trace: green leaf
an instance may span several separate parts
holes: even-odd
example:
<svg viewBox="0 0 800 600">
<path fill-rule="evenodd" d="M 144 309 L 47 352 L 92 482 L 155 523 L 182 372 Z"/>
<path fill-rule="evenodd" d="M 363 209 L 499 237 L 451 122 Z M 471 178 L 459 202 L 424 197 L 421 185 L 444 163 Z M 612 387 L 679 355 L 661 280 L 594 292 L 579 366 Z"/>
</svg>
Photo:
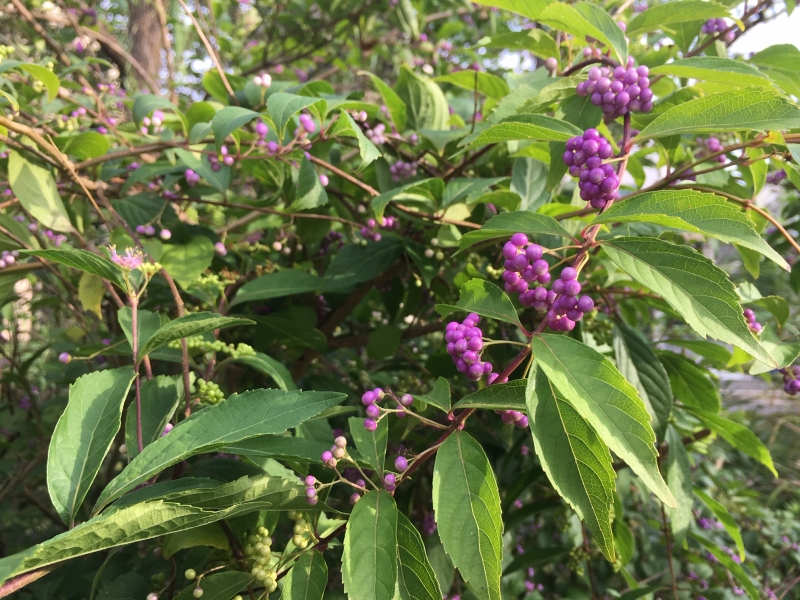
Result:
<svg viewBox="0 0 800 600">
<path fill-rule="evenodd" d="M 659 357 L 668 374 L 672 392 L 676 398 L 688 406 L 718 413 L 720 409 L 720 399 L 716 384 L 712 381 L 705 370 L 698 367 L 691 361 L 677 354 L 669 352 L 661 352 Z"/>
<path fill-rule="evenodd" d="M 372 199 L 371 204 L 377 220 L 382 218 L 386 207 L 393 200 L 402 200 L 420 202 L 436 206 L 443 194 L 445 189 L 445 184 L 443 180 L 438 178 L 431 178 L 423 180 L 409 183 L 399 187 L 390 190 Z"/>
<path fill-rule="evenodd" d="M 676 501 L 677 506 L 668 510 L 670 515 L 672 532 L 676 543 L 681 545 L 694 519 L 692 510 L 693 502 L 692 468 L 689 456 L 678 432 L 673 426 L 669 425 L 666 432 L 666 441 L 668 445 L 668 451 L 665 472 L 668 485 Z"/>
<path fill-rule="evenodd" d="M 558 2 L 552 2 L 544 9 L 537 20 L 557 29 L 570 33 L 580 38 L 593 37 L 611 48 L 621 64 L 627 64 L 628 50 L 625 34 L 606 10 L 599 6 L 585 2 L 580 2 L 574 5 L 570 5 Z"/>
<path fill-rule="evenodd" d="M 88 273 L 83 273 L 79 281 L 78 290 L 78 297 L 81 305 L 81 309 L 93 313 L 101 320 L 103 316 L 102 314 L 101 303 L 106 290 L 102 279 Z"/>
<path fill-rule="evenodd" d="M 380 360 L 394 356 L 401 343 L 402 336 L 402 332 L 396 325 L 388 324 L 377 328 L 370 333 L 366 347 L 368 357 L 373 360 Z"/>
<path fill-rule="evenodd" d="M 603 244 L 604 249 L 613 262 L 638 282 L 664 298 L 701 337 L 709 336 L 740 347 L 763 362 L 774 364 L 773 360 L 748 328 L 733 286 L 726 273 L 701 254 L 686 246 L 679 246 L 653 238 L 618 238 Z"/>
<path fill-rule="evenodd" d="M 108 137 L 97 132 L 90 131 L 78 133 L 60 135 L 53 139 L 57 147 L 66 154 L 72 155 L 81 160 L 98 157 L 107 153 L 110 147 Z"/>
<path fill-rule="evenodd" d="M 534 114 L 547 111 L 553 103 L 576 95 L 576 87 L 580 82 L 585 81 L 585 77 L 575 76 L 577 77 L 560 77 L 553 79 L 551 83 L 545 87 L 537 94 L 532 98 L 523 103 L 519 108 L 517 112 Z"/>
<path fill-rule="evenodd" d="M 443 93 L 437 84 L 425 77 L 417 75 L 406 66 L 402 66 L 395 90 L 397 94 L 405 104 L 407 108 L 407 122 L 409 127 L 413 129 L 449 130 L 449 111 L 447 101 Z"/>
<path fill-rule="evenodd" d="M 738 526 L 730 513 L 722 504 L 705 493 L 702 489 L 695 487 L 694 492 L 711 510 L 723 525 L 728 533 L 735 542 L 741 562 L 745 560 L 745 548 L 741 533 Z"/>
<path fill-rule="evenodd" d="M 145 447 L 160 437 L 179 404 L 183 401 L 185 392 L 181 376 L 159 375 L 152 379 L 144 382 L 141 386 L 142 428 L 143 446 Z M 136 404 L 131 404 L 127 412 L 125 424 L 125 437 L 129 461 L 138 455 Z"/>
<path fill-rule="evenodd" d="M 294 200 L 286 210 L 292 212 L 307 210 L 324 206 L 328 201 L 327 193 L 324 187 L 319 180 L 319 175 L 310 160 L 304 156 L 301 162 L 298 177 L 298 186 L 296 195 Z"/>
<path fill-rule="evenodd" d="M 789 367 L 800 355 L 800 341 L 794 342 L 786 342 L 782 341 L 771 324 L 767 324 L 762 330 L 760 336 L 760 342 L 772 358 L 773 357 L 779 368 Z M 751 367 L 749 371 L 751 375 L 761 374 L 770 371 L 773 367 L 757 360 Z"/>
<path fill-rule="evenodd" d="M 685 102 L 666 111 L 643 128 L 633 141 L 640 143 L 647 139 L 661 137 L 689 132 L 694 133 L 708 133 L 734 131 L 757 131 L 776 130 L 783 131 L 800 126 L 800 108 L 775 91 L 761 86 L 753 86 L 747 88 L 713 94 Z"/>
<path fill-rule="evenodd" d="M 589 423 L 616 455 L 626 462 L 660 500 L 669 506 L 674 507 L 675 501 L 660 474 L 656 460 L 655 435 L 650 424 L 650 417 L 636 390 L 607 358 L 585 345 L 571 338 L 552 334 L 540 334 L 533 337 L 532 349 L 538 363 L 555 387 Z"/>
<path fill-rule="evenodd" d="M 70 388 L 68 405 L 57 422 L 50 442 L 47 465 L 47 486 L 53 505 L 65 524 L 71 525 L 87 494 L 120 427 L 123 404 L 134 377 L 133 368 L 127 367 L 91 373 L 79 378 Z"/>
<path fill-rule="evenodd" d="M 270 390 L 253 390 L 239 394 L 235 394 L 220 404 L 201 410 L 179 424 L 166 436 L 158 438 L 131 462 L 106 488 L 101 495 L 95 508 L 95 514 L 111 502 L 156 474 L 190 456 L 211 451 L 246 439 L 268 434 L 279 434 L 317 415 L 324 410 L 340 403 L 347 396 L 341 393 Z"/>
<path fill-rule="evenodd" d="M 199 101 L 192 104 L 186 112 L 187 121 L 187 125 L 190 131 L 194 128 L 194 126 L 201 123 L 210 124 L 217 111 L 214 104 L 206 101 Z"/>
<path fill-rule="evenodd" d="M 725 367 L 731 358 L 731 353 L 728 349 L 721 345 L 716 343 L 703 340 L 693 340 L 665 339 L 663 343 L 674 346 L 683 347 L 700 356 L 707 361 L 711 366 L 721 369 Z"/>
<path fill-rule="evenodd" d="M 50 70 L 43 66 L 32 63 L 19 63 L 16 67 L 28 73 L 36 79 L 42 82 L 46 87 L 48 94 L 48 102 L 52 102 L 57 97 L 60 86 L 60 82 L 57 76 Z"/>
<path fill-rule="evenodd" d="M 469 584 L 471 590 L 479 600 L 500 600 L 500 580 L 502 569 L 502 520 L 499 494 L 494 474 L 483 448 L 465 432 L 456 432 L 449 437 L 438 450 L 434 466 L 433 487 L 433 505 L 440 538 L 445 549 L 462 576 Z"/>
<path fill-rule="evenodd" d="M 446 412 L 451 411 L 451 391 L 448 381 L 443 377 L 438 377 L 433 389 L 424 395 L 414 395 L 415 400 L 421 401 L 432 405 Z"/>
<path fill-rule="evenodd" d="M 285 600 L 322 600 L 328 581 L 328 568 L 322 554 L 316 551 L 309 551 L 301 554 L 288 573 L 283 583 L 281 598 Z"/>
<path fill-rule="evenodd" d="M 496 285 L 481 279 L 472 279 L 462 287 L 459 299 L 455 305 L 437 304 L 435 308 L 443 318 L 454 312 L 473 312 L 479 315 L 513 324 L 522 329 L 516 310 L 507 294 Z"/>
<path fill-rule="evenodd" d="M 327 340 L 324 334 L 313 326 L 313 323 L 275 315 L 276 316 L 255 317 L 259 327 L 265 329 L 268 334 L 276 339 L 286 343 L 303 347 L 311 348 L 323 353 L 327 347 Z"/>
<path fill-rule="evenodd" d="M 214 573 L 202 578 L 203 600 L 230 600 L 240 592 L 246 591 L 248 586 L 253 580 L 252 575 L 239 571 L 228 570 L 220 572 Z M 193 592 L 197 585 L 192 584 L 188 586 L 177 595 L 175 596 L 175 600 L 194 600 Z"/>
<path fill-rule="evenodd" d="M 470 247 L 479 242 L 503 238 L 508 238 L 516 232 L 522 232 L 529 236 L 534 237 L 544 234 L 554 235 L 569 239 L 573 237 L 552 217 L 528 211 L 516 211 L 505 213 L 500 213 L 487 221 L 480 230 L 467 232 L 459 241 L 459 246 L 462 250 Z"/>
<path fill-rule="evenodd" d="M 342 561 L 342 576 L 345 590 L 350 600 L 393 600 L 398 579 L 397 546 L 398 512 L 393 497 L 384 491 L 378 490 L 367 493 L 356 504 L 347 523 Z"/>
<path fill-rule="evenodd" d="M 137 313 L 137 326 L 138 348 L 142 348 L 145 342 L 161 328 L 161 319 L 159 314 L 138 308 Z M 117 316 L 118 322 L 132 350 L 133 341 L 132 330 L 132 309 L 128 306 L 124 306 L 117 311 Z"/>
<path fill-rule="evenodd" d="M 211 523 L 200 527 L 164 536 L 163 551 L 164 558 L 168 559 L 181 550 L 201 546 L 213 547 L 224 550 L 230 549 L 230 543 L 224 531 L 219 523 Z"/>
<path fill-rule="evenodd" d="M 381 153 L 371 140 L 369 140 L 355 121 L 345 110 L 341 110 L 339 114 L 339 118 L 327 137 L 343 136 L 357 139 L 360 155 L 362 161 L 361 166 L 362 169 L 377 159 L 381 157 Z"/>
<path fill-rule="evenodd" d="M 639 222 L 650 223 L 715 237 L 725 242 L 738 244 L 756 251 L 771 259 L 783 268 L 789 271 L 789 264 L 759 234 L 745 212 L 722 197 L 712 194 L 688 190 L 672 190 L 649 192 L 635 195 L 618 203 L 614 204 L 595 219 L 594 223 L 620 223 Z"/>
<path fill-rule="evenodd" d="M 705 0 L 681 0 L 663 4 L 657 4 L 632 18 L 627 25 L 626 33 L 630 37 L 647 32 L 667 29 L 670 25 L 689 22 L 702 21 L 712 18 L 729 16 L 729 9 L 722 4 Z"/>
<path fill-rule="evenodd" d="M 29 214 L 46 228 L 64 232 L 71 232 L 73 228 L 56 186 L 55 179 L 49 170 L 27 161 L 21 154 L 13 150 L 8 153 L 8 179 L 12 190 L 22 206 Z"/>
<path fill-rule="evenodd" d="M 427 555 L 423 541 L 419 533 L 410 521 L 402 512 L 398 511 L 397 534 L 398 566 L 398 584 L 399 600 L 440 600 L 443 596 L 435 573 Z"/>
<path fill-rule="evenodd" d="M 786 299 L 780 296 L 765 296 L 746 303 L 749 305 L 756 305 L 770 312 L 776 319 L 776 320 L 781 327 L 786 323 L 790 315 L 790 308 Z"/>
<path fill-rule="evenodd" d="M 529 158 L 519 158 L 514 161 L 512 170 L 511 191 L 517 193 L 521 199 L 520 208 L 527 211 L 533 211 L 550 201 L 550 195 L 546 189 L 546 185 L 548 174 L 548 166 L 537 160 Z"/>
<path fill-rule="evenodd" d="M 717 559 L 744 587 L 752 600 L 758 600 L 760 597 L 758 590 L 754 585 L 750 578 L 741 566 L 733 561 L 728 554 L 719 548 L 718 544 L 694 533 L 690 533 L 691 537 L 702 544 L 706 549 L 714 555 Z"/>
<path fill-rule="evenodd" d="M 17 554 L 0 559 L 0 585 L 16 575 L 72 558 L 185 530 L 256 511 L 270 510 L 311 509 L 304 502 L 304 487 L 298 482 L 274 477 L 261 476 L 252 478 L 244 478 L 228 484 L 213 484 L 213 489 L 208 488 L 207 479 L 204 490 L 186 489 L 183 480 L 166 482 L 167 487 L 185 490 L 167 495 L 157 501 L 141 501 L 106 512 L 89 520 L 62 534 Z M 154 484 L 133 494 L 144 498 L 164 488 L 164 484 Z"/>
<path fill-rule="evenodd" d="M 64 248 L 60 249 L 34 250 L 22 251 L 22 253 L 38 257 L 83 271 L 103 278 L 125 290 L 125 284 L 118 266 L 106 259 L 86 250 Z"/>
<path fill-rule="evenodd" d="M 509 410 L 526 411 L 526 393 L 527 379 L 521 379 L 502 384 L 489 385 L 464 397 L 453 405 L 453 410 L 465 408 L 481 408 L 495 410 Z"/>
<path fill-rule="evenodd" d="M 749 60 L 760 68 L 788 93 L 794 96 L 800 95 L 800 76 L 797 71 L 796 65 L 800 57 L 800 49 L 791 44 L 776 44 L 768 47 L 752 56 Z"/>
<path fill-rule="evenodd" d="M 565 121 L 559 120 L 545 115 L 527 114 L 522 114 L 509 117 L 482 130 L 464 138 L 459 146 L 474 146 L 520 140 L 555 141 L 565 142 L 571 138 L 582 133 L 578 128 Z"/>
<path fill-rule="evenodd" d="M 667 424 L 671 415 L 673 394 L 670 385 L 670 380 L 663 366 L 653 351 L 648 340 L 637 330 L 630 327 L 623 322 L 618 322 L 615 330 L 613 342 L 617 367 L 623 376 L 636 388 L 650 415 L 657 442 L 663 440 Z"/>
<path fill-rule="evenodd" d="M 319 104 L 323 109 L 319 111 L 324 113 L 325 100 L 316 97 L 302 96 L 281 92 L 275 92 L 268 97 L 267 104 L 267 110 L 278 130 L 278 137 L 282 140 L 285 135 L 286 126 L 295 114 L 306 108 Z"/>
<path fill-rule="evenodd" d="M 454 204 L 461 202 L 470 202 L 493 186 L 507 178 L 504 177 L 492 178 L 475 178 L 457 178 L 447 183 L 442 196 L 441 204 L 442 208 L 446 208 Z"/>
<path fill-rule="evenodd" d="M 210 266 L 215 254 L 214 245 L 208 237 L 201 235 L 197 235 L 188 244 L 170 244 L 165 246 L 164 251 L 159 261 L 165 270 L 184 288 L 188 287 Z"/>
<path fill-rule="evenodd" d="M 386 454 L 388 437 L 388 418 L 379 419 L 377 429 L 373 432 L 367 431 L 364 427 L 364 419 L 359 417 L 350 417 L 348 421 L 350 432 L 359 455 L 374 469 L 382 476 L 384 471 L 384 466 Z"/>
<path fill-rule="evenodd" d="M 252 110 L 237 106 L 226 106 L 214 115 L 211 121 L 212 130 L 216 141 L 217 148 L 220 148 L 230 134 L 259 116 L 259 113 Z"/>
<path fill-rule="evenodd" d="M 679 59 L 669 63 L 655 67 L 650 70 L 650 74 L 662 74 L 707 81 L 742 87 L 757 85 L 769 87 L 773 85 L 771 80 L 763 73 L 757 69 L 745 63 L 727 58 L 704 56 Z"/>
<path fill-rule="evenodd" d="M 318 288 L 322 280 L 316 275 L 296 269 L 285 269 L 280 271 L 267 274 L 250 281 L 240 288 L 230 305 L 232 307 L 247 302 L 277 298 L 311 292 Z"/>
<path fill-rule="evenodd" d="M 604 556 L 611 562 L 615 561 L 614 537 L 612 532 L 615 480 L 610 451 L 588 422 L 554 388 L 541 369 L 536 369 L 535 375 L 527 380 L 527 404 L 529 419 L 537 456 L 554 488 L 569 504 L 587 525 Z"/>
<path fill-rule="evenodd" d="M 258 352 L 253 356 L 241 356 L 234 361 L 245 364 L 270 377 L 278 384 L 279 388 L 285 391 L 296 390 L 297 387 L 289 370 L 280 362 L 263 353 Z"/>
<path fill-rule="evenodd" d="M 250 457 L 282 459 L 297 459 L 309 462 L 321 463 L 320 457 L 323 452 L 330 449 L 330 443 L 323 443 L 306 438 L 283 435 L 263 435 L 224 446 L 220 451 L 227 453 Z"/>
<path fill-rule="evenodd" d="M 519 32 L 512 32 L 494 35 L 490 38 L 483 38 L 477 45 L 489 48 L 513 51 L 519 51 L 526 50 L 541 58 L 559 57 L 559 52 L 555 40 L 543 30 L 538 28 Z"/>
<path fill-rule="evenodd" d="M 755 434 L 746 427 L 710 411 L 687 407 L 687 411 L 701 420 L 706 427 L 723 438 L 732 446 L 760 462 L 770 470 L 774 476 L 778 476 L 768 449 Z"/>
<path fill-rule="evenodd" d="M 476 89 L 478 93 L 493 99 L 500 99 L 509 93 L 509 88 L 504 80 L 496 76 L 484 71 L 464 70 L 436 77 L 433 81 L 439 82 L 448 83 L 467 90 L 472 91 Z"/>
<path fill-rule="evenodd" d="M 207 312 L 189 314 L 174 320 L 161 327 L 157 332 L 150 337 L 140 349 L 140 356 L 143 357 L 169 342 L 199 334 L 207 331 L 239 325 L 250 325 L 255 323 L 248 319 L 221 316 Z"/>
<path fill-rule="evenodd" d="M 403 252 L 403 244 L 395 239 L 385 238 L 380 241 L 363 246 L 359 244 L 351 244 L 344 247 L 335 255 L 324 276 L 320 290 L 321 294 L 336 291 L 346 291 L 355 285 L 372 279 L 391 267 Z"/>
<path fill-rule="evenodd" d="M 545 8 L 550 2 L 550 0 L 478 0 L 475 4 L 506 10 L 511 12 L 533 20 L 537 20 Z"/>
<path fill-rule="evenodd" d="M 404 102 L 392 88 L 375 75 L 366 71 L 359 71 L 359 74 L 365 74 L 369 76 L 382 98 L 384 104 L 387 108 L 390 116 L 398 132 L 402 133 L 405 131 L 407 119 L 407 108 Z"/>
</svg>

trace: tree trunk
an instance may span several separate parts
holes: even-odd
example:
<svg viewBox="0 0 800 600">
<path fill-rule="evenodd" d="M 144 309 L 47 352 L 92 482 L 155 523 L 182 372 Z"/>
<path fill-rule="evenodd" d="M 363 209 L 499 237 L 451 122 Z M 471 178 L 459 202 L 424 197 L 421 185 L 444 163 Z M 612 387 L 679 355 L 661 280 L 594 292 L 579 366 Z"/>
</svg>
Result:
<svg viewBox="0 0 800 600">
<path fill-rule="evenodd" d="M 154 81 L 160 81 L 159 73 L 161 68 L 163 47 L 161 29 L 157 10 L 150 0 L 128 0 L 129 14 L 129 33 L 132 43 L 131 54 L 141 65 Z M 141 90 L 149 89 L 147 82 L 134 69 L 133 74 Z M 148 90 L 157 94 L 160 90 Z"/>
</svg>

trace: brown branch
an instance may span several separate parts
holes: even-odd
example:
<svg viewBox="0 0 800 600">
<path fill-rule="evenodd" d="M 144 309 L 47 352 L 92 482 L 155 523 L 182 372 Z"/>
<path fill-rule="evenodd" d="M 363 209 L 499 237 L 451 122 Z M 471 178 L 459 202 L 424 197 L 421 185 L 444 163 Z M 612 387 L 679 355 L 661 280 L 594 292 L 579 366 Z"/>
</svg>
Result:
<svg viewBox="0 0 800 600">
<path fill-rule="evenodd" d="M 175 78 L 174 59 L 172 53 L 172 47 L 169 34 L 167 12 L 163 0 L 155 0 L 155 6 L 158 13 L 159 21 L 161 27 L 162 37 L 162 43 L 165 51 L 166 63 L 168 74 L 168 79 L 167 83 L 170 91 L 170 98 L 172 102 L 177 104 L 178 99 L 175 90 Z"/>
<path fill-rule="evenodd" d="M 0 598 L 5 598 L 48 574 L 63 564 L 62 561 L 16 577 L 8 581 L 0 587 Z"/>
<path fill-rule="evenodd" d="M 308 158 L 312 162 L 324 168 L 341 177 L 365 191 L 374 197 L 380 196 L 380 192 L 353 176 L 341 170 L 327 162 L 312 155 Z"/>
</svg>

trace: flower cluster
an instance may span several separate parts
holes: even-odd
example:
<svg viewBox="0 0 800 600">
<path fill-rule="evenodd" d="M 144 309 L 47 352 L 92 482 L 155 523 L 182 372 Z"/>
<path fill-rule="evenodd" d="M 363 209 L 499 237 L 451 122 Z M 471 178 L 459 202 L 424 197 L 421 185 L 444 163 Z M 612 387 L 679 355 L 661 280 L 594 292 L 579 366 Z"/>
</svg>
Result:
<svg viewBox="0 0 800 600">
<path fill-rule="evenodd" d="M 111 261 L 125 269 L 130 270 L 134 270 L 138 269 L 143 265 L 144 259 L 144 255 L 139 251 L 132 248 L 126 248 L 124 255 L 119 255 L 116 250 L 116 246 L 110 246 Z"/>
<path fill-rule="evenodd" d="M 753 310 L 749 309 L 744 309 L 743 313 L 746 320 L 749 328 L 752 332 L 757 334 L 760 333 L 763 327 L 757 320 L 756 316 Z"/>
<path fill-rule="evenodd" d="M 454 321 L 447 324 L 446 328 L 445 339 L 447 343 L 446 350 L 453 360 L 459 372 L 465 373 L 470 380 L 478 381 L 485 375 L 489 375 L 492 371 L 492 366 L 490 362 L 481 360 L 481 352 L 483 348 L 483 336 L 482 331 L 478 326 L 481 318 L 475 313 L 471 313 L 460 323 Z"/>
<path fill-rule="evenodd" d="M 602 209 L 609 203 L 617 198 L 620 181 L 612 165 L 602 161 L 611 157 L 613 153 L 613 149 L 610 143 L 594 128 L 590 128 L 581 136 L 576 136 L 567 141 L 566 150 L 562 156 L 564 163 L 568 166 L 570 175 L 579 179 L 580 197 L 584 200 L 588 201 L 593 208 Z"/>
<path fill-rule="evenodd" d="M 381 145 L 386 143 L 385 133 L 386 127 L 384 123 L 379 123 L 372 128 L 368 128 L 365 132 L 366 137 L 376 146 Z"/>
<path fill-rule="evenodd" d="M 417 172 L 417 166 L 415 162 L 406 162 L 399 160 L 390 166 L 390 172 L 393 181 L 402 181 L 416 176 Z"/>
<path fill-rule="evenodd" d="M 367 240 L 371 240 L 377 242 L 381 240 L 382 236 L 376 229 L 380 228 L 392 230 L 398 223 L 397 219 L 391 216 L 387 216 L 377 220 L 372 218 L 368 220 L 366 225 L 360 229 L 360 233 L 363 238 Z"/>
<path fill-rule="evenodd" d="M 784 390 L 787 394 L 794 396 L 800 393 L 800 365 L 792 365 L 785 368 L 779 369 L 779 373 L 783 374 Z"/>
<path fill-rule="evenodd" d="M 701 138 L 697 138 L 696 142 L 700 150 L 700 156 L 722 151 L 724 147 L 718 138 L 712 136 L 706 139 Z M 719 163 L 724 163 L 726 159 L 724 154 L 716 157 L 712 159 Z"/>
<path fill-rule="evenodd" d="M 651 112 L 653 105 L 653 93 L 650 88 L 649 69 L 643 65 L 635 69 L 633 58 L 628 58 L 627 69 L 621 66 L 612 69 L 608 67 L 592 67 L 588 73 L 588 81 L 582 82 L 577 85 L 576 91 L 579 96 L 589 96 L 592 104 L 600 107 L 605 116 L 614 120 L 630 112 Z"/>
<path fill-rule="evenodd" d="M 543 248 L 535 243 L 529 243 L 527 236 L 523 233 L 515 233 L 503 247 L 504 269 L 502 275 L 505 291 L 509 293 L 520 293 L 520 302 L 525 306 L 531 306 L 532 300 L 529 285 L 546 284 L 550 282 L 549 264 L 543 258 Z"/>
<path fill-rule="evenodd" d="M 230 155 L 227 146 L 222 145 L 220 149 L 219 155 L 215 154 L 211 154 L 208 156 L 208 160 L 213 171 L 217 172 L 222 169 L 222 163 L 226 166 L 232 166 L 235 161 L 234 157 Z"/>
</svg>

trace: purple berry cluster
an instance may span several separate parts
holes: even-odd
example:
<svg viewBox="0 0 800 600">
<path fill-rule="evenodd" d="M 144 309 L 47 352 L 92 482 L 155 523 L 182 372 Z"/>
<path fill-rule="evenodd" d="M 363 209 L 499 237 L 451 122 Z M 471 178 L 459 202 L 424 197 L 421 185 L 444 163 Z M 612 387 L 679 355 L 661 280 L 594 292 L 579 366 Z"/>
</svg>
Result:
<svg viewBox="0 0 800 600">
<path fill-rule="evenodd" d="M 164 112 L 157 110 L 153 112 L 152 117 L 144 117 L 142 121 L 143 125 L 140 129 L 141 133 L 145 134 L 152 133 L 159 133 L 163 131 Z M 77 112 L 83 111 L 82 115 L 86 113 L 85 109 L 81 108 Z M 76 116 L 74 112 L 72 116 Z"/>
<path fill-rule="evenodd" d="M 377 420 L 380 416 L 380 408 L 376 405 L 385 395 L 384 391 L 380 388 L 374 388 L 376 389 L 366 391 L 362 396 L 362 402 L 366 407 L 366 413 L 368 418 L 364 420 L 364 427 L 366 430 L 371 432 L 377 430 Z"/>
<path fill-rule="evenodd" d="M 504 259 L 504 269 L 502 276 L 505 292 L 520 294 L 520 302 L 525 306 L 531 306 L 534 290 L 529 289 L 530 285 L 540 284 L 545 285 L 550 282 L 549 264 L 543 258 L 543 248 L 535 243 L 530 243 L 525 233 L 515 233 L 504 246 L 502 251 Z"/>
<path fill-rule="evenodd" d="M 619 179 L 612 164 L 602 162 L 613 155 L 613 149 L 610 143 L 593 128 L 585 130 L 584 135 L 571 138 L 566 145 L 566 150 L 562 156 L 564 163 L 568 166 L 570 175 L 579 179 L 580 197 L 584 200 L 588 201 L 593 208 L 602 209 L 618 197 Z"/>
<path fill-rule="evenodd" d="M 781 169 L 782 170 L 773 171 L 767 174 L 766 182 L 773 185 L 777 185 L 787 177 L 785 170 Z"/>
<path fill-rule="evenodd" d="M 15 250 L 11 251 L 3 250 L 0 254 L 0 270 L 6 267 L 14 264 L 19 255 L 19 251 Z"/>
<path fill-rule="evenodd" d="M 372 218 L 368 220 L 366 226 L 362 227 L 360 231 L 362 237 L 367 240 L 371 240 L 377 242 L 381 240 L 382 236 L 377 230 L 380 228 L 392 230 L 397 226 L 398 220 L 394 217 L 388 216 L 377 220 Z"/>
<path fill-rule="evenodd" d="M 312 506 L 317 504 L 319 500 L 317 493 L 316 484 L 316 478 L 312 475 L 308 475 L 304 481 L 306 488 L 306 500 L 308 504 Z"/>
<path fill-rule="evenodd" d="M 746 320 L 749 328 L 752 332 L 757 334 L 760 333 L 763 328 L 762 324 L 757 321 L 756 316 L 753 310 L 749 309 L 744 309 L 743 313 Z"/>
<path fill-rule="evenodd" d="M 653 105 L 653 93 L 649 86 L 649 68 L 643 65 L 635 69 L 633 58 L 628 58 L 627 68 L 620 66 L 613 69 L 609 67 L 592 67 L 588 73 L 588 81 L 582 82 L 577 85 L 576 91 L 579 96 L 589 96 L 593 105 L 601 107 L 602 112 L 608 118 L 615 119 L 631 112 L 651 112 Z"/>
<path fill-rule="evenodd" d="M 556 293 L 556 297 L 547 313 L 547 324 L 553 331 L 571 331 L 574 327 L 576 322 L 582 319 L 583 315 L 594 309 L 594 302 L 591 297 L 585 295 L 577 297 L 583 287 L 577 280 L 578 273 L 574 267 L 565 267 L 561 272 L 559 279 L 553 282 L 552 291 Z"/>
<path fill-rule="evenodd" d="M 256 144 L 261 147 L 263 147 L 267 145 L 266 139 L 269 129 L 266 123 L 260 120 L 259 120 L 255 127 L 255 131 L 259 138 Z"/>
<path fill-rule="evenodd" d="M 501 416 L 502 423 L 509 425 L 512 424 L 518 428 L 523 429 L 528 426 L 528 417 L 519 411 L 513 410 L 497 410 L 496 413 Z"/>
<path fill-rule="evenodd" d="M 295 136 L 299 137 L 303 137 L 313 133 L 316 131 L 316 125 L 310 115 L 306 113 L 301 113 L 299 116 L 300 127 L 295 130 Z"/>
<path fill-rule="evenodd" d="M 784 391 L 788 394 L 793 396 L 800 393 L 800 365 L 792 365 L 778 370 L 783 375 L 784 387 Z"/>
<path fill-rule="evenodd" d="M 191 169 L 186 169 L 184 173 L 187 185 L 191 187 L 195 186 L 201 179 L 200 175 Z"/>
<path fill-rule="evenodd" d="M 397 182 L 412 178 L 417 175 L 417 166 L 415 162 L 406 162 L 399 160 L 390 166 L 390 171 L 392 180 Z"/>
<path fill-rule="evenodd" d="M 478 381 L 485 375 L 489 375 L 492 371 L 492 366 L 490 362 L 481 360 L 481 352 L 483 348 L 483 335 L 479 326 L 480 318 L 476 313 L 471 313 L 460 323 L 455 321 L 447 323 L 445 338 L 447 344 L 446 348 L 448 353 L 452 358 L 459 372 L 465 373 L 470 380 Z"/>
<path fill-rule="evenodd" d="M 724 147 L 718 138 L 712 136 L 706 139 L 698 138 L 695 140 L 700 150 L 701 156 L 722 151 Z M 716 157 L 712 159 L 719 163 L 724 163 L 726 159 L 724 154 Z"/>
<path fill-rule="evenodd" d="M 726 22 L 724 18 L 711 18 L 706 21 L 703 25 L 701 29 L 702 33 L 707 34 L 723 33 L 727 30 L 729 26 Z"/>
<path fill-rule="evenodd" d="M 223 145 L 222 144 L 219 155 L 215 154 L 208 155 L 208 159 L 212 170 L 216 172 L 220 171 L 223 163 L 226 166 L 232 166 L 235 161 L 234 157 L 230 155 L 227 146 Z"/>
<path fill-rule="evenodd" d="M 386 127 L 384 123 L 379 123 L 371 128 L 366 129 L 365 134 L 370 141 L 377 146 L 381 145 L 386 143 L 385 133 Z"/>
</svg>

